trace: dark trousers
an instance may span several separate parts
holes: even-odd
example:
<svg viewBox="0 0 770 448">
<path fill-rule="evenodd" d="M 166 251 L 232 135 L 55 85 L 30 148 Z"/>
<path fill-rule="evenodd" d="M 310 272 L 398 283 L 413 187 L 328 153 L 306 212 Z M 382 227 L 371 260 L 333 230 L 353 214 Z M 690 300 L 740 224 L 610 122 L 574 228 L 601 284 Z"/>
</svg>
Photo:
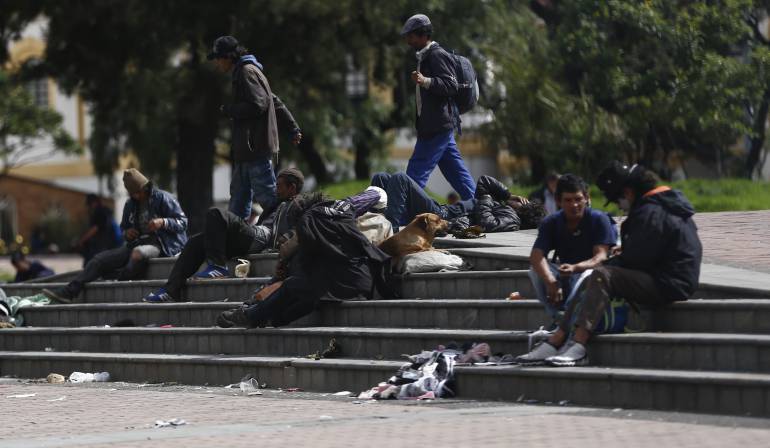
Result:
<svg viewBox="0 0 770 448">
<path fill-rule="evenodd" d="M 312 283 L 309 278 L 299 275 L 292 275 L 285 280 L 280 288 L 264 300 L 246 308 L 245 313 L 248 319 L 256 326 L 264 327 L 269 322 L 275 327 L 284 326 L 312 312 L 316 307 L 325 291 L 313 287 Z"/>
<path fill-rule="evenodd" d="M 228 211 L 224 212 L 216 208 L 210 208 L 207 213 L 204 232 L 195 235 L 190 238 L 180 254 L 173 267 L 165 286 L 167 293 L 176 300 L 180 300 L 182 289 L 185 285 L 186 279 L 193 275 L 205 260 L 224 267 L 228 259 L 262 251 L 267 245 L 267 235 L 250 226 L 238 216 Z"/>
<path fill-rule="evenodd" d="M 475 208 L 476 199 L 464 200 L 452 205 L 441 205 L 430 197 L 417 183 L 404 173 L 389 174 L 385 173 L 377 173 L 372 178 L 371 185 L 379 187 L 386 191 L 388 198 L 388 203 L 385 214 L 386 218 L 390 221 L 394 229 L 407 224 L 416 216 L 423 213 L 433 213 L 444 219 L 448 220 L 467 215 Z"/>
<path fill-rule="evenodd" d="M 602 318 L 611 298 L 622 298 L 629 302 L 640 306 L 651 307 L 658 307 L 668 303 L 652 276 L 642 271 L 613 266 L 601 266 L 594 269 L 584 282 L 585 288 L 583 292 L 578 294 L 568 305 L 559 326 L 562 330 L 569 332 L 572 326 L 577 327 L 582 327 L 592 332 Z"/>
<path fill-rule="evenodd" d="M 117 278 L 119 280 L 130 280 L 142 278 L 146 272 L 147 266 L 147 260 L 143 260 L 138 262 L 130 262 L 130 258 L 133 247 L 126 245 L 101 252 L 92 257 L 84 267 L 83 271 L 79 274 L 65 287 L 66 293 L 72 297 L 76 297 L 81 291 L 86 283 L 96 280 L 101 277 Z"/>
</svg>

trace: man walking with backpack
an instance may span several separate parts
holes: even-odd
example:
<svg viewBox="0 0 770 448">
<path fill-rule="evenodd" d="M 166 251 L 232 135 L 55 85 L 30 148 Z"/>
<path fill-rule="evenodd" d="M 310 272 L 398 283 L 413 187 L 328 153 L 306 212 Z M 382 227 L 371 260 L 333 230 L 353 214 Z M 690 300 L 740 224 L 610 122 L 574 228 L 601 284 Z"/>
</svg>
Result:
<svg viewBox="0 0 770 448">
<path fill-rule="evenodd" d="M 436 164 L 446 179 L 464 201 L 474 198 L 475 183 L 458 150 L 454 135 L 459 119 L 459 114 L 454 99 L 458 92 L 458 84 L 453 57 L 436 42 L 432 40 L 432 25 L 429 18 L 422 14 L 417 14 L 407 20 L 401 32 L 407 44 L 416 51 L 417 67 L 411 76 L 416 86 L 416 118 L 417 140 L 414 151 L 408 163 L 406 173 L 423 189 Z"/>
</svg>

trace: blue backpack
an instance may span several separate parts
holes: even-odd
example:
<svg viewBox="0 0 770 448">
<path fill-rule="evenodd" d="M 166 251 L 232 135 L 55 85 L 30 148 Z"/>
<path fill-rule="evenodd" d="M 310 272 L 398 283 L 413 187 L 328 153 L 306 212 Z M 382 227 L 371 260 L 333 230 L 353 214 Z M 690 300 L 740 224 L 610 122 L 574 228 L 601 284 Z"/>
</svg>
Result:
<svg viewBox="0 0 770 448">
<path fill-rule="evenodd" d="M 454 101 L 457 107 L 459 114 L 463 114 L 474 108 L 478 101 L 479 97 L 479 88 L 477 79 L 477 75 L 469 59 L 466 57 L 459 55 L 452 51 L 451 55 L 454 61 L 455 69 L 455 74 L 458 84 L 458 92 L 454 97 Z"/>
</svg>

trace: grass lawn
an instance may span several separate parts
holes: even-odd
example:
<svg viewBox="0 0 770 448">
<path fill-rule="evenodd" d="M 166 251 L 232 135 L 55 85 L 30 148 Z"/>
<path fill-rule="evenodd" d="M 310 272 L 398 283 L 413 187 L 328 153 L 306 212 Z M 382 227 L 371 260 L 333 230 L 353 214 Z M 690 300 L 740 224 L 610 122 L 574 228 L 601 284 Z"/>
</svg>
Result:
<svg viewBox="0 0 770 448">
<path fill-rule="evenodd" d="M 691 179 L 670 184 L 673 188 L 681 190 L 693 204 L 697 212 L 739 211 L 762 210 L 770 209 L 770 182 L 751 181 L 744 179 L 722 179 L 718 180 L 696 179 Z M 322 186 L 321 190 L 335 199 L 340 199 L 363 191 L 370 183 L 365 180 L 353 180 Z M 605 198 L 595 186 L 591 186 L 591 196 L 594 207 L 619 214 L 619 211 L 615 205 L 604 206 Z M 536 188 L 535 186 L 514 185 L 509 188 L 514 194 L 526 196 Z M 429 195 L 441 203 L 444 203 L 444 198 L 429 191 Z"/>
</svg>

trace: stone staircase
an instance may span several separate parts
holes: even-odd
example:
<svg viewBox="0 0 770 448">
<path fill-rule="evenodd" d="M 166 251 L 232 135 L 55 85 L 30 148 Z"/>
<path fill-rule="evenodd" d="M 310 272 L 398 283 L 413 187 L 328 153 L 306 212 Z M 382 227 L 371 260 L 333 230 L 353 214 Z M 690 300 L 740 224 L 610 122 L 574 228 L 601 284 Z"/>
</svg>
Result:
<svg viewBox="0 0 770 448">
<path fill-rule="evenodd" d="M 26 327 L 0 331 L 0 374 L 39 378 L 51 372 L 110 371 L 115 380 L 146 382 L 171 381 L 192 384 L 230 384 L 250 372 L 271 387 L 297 387 L 313 391 L 364 390 L 390 377 L 402 363 L 403 356 L 451 342 L 488 342 L 494 352 L 520 354 L 527 350 L 528 331 L 543 325 L 546 316 L 537 301 L 504 301 L 512 290 L 531 295 L 525 257 L 498 253 L 494 247 L 474 250 L 466 240 L 461 248 L 451 249 L 475 267 L 471 272 L 416 274 L 397 279 L 404 299 L 389 301 L 324 302 L 318 311 L 287 328 L 225 329 L 213 327 L 217 313 L 232 307 L 266 281 L 276 261 L 275 255 L 252 255 L 251 278 L 188 282 L 188 303 L 143 304 L 140 297 L 163 284 L 174 260 L 153 260 L 147 280 L 130 282 L 99 281 L 86 286 L 81 303 L 25 309 Z M 582 405 L 770 416 L 770 290 L 703 283 L 692 301 L 675 304 L 665 311 L 644 311 L 629 324 L 645 332 L 597 336 L 590 346 L 591 368 L 457 367 L 459 397 L 472 399 L 566 401 Z M 45 283 L 28 283 L 2 286 L 8 295 L 29 295 L 67 280 L 66 274 Z M 332 337 L 343 349 L 339 358 L 315 360 L 306 356 L 325 350 Z"/>
</svg>

